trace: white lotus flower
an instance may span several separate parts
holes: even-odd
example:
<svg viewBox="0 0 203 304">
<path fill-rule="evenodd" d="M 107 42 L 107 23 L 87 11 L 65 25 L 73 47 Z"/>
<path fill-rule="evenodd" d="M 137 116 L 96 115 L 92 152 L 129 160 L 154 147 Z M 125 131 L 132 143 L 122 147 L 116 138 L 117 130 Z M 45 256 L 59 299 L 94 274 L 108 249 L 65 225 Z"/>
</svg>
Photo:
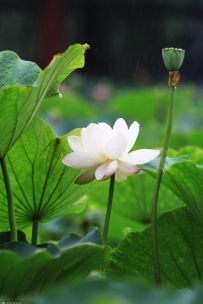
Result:
<svg viewBox="0 0 203 304">
<path fill-rule="evenodd" d="M 140 170 L 135 166 L 146 163 L 154 159 L 160 154 L 160 150 L 143 149 L 134 151 L 129 153 L 137 138 L 139 131 L 139 125 L 136 121 L 132 123 L 129 129 L 124 119 L 120 118 L 114 123 L 113 130 L 108 124 L 104 123 L 95 124 L 93 123 L 82 129 L 81 136 L 68 136 L 68 142 L 73 152 L 65 156 L 62 161 L 66 165 L 73 168 L 82 169 L 89 169 L 83 173 L 76 179 L 75 183 L 80 184 L 84 184 L 93 181 L 95 178 L 100 181 L 107 179 L 115 173 L 115 180 L 119 182 L 126 180 L 128 176 L 138 173 Z"/>
</svg>

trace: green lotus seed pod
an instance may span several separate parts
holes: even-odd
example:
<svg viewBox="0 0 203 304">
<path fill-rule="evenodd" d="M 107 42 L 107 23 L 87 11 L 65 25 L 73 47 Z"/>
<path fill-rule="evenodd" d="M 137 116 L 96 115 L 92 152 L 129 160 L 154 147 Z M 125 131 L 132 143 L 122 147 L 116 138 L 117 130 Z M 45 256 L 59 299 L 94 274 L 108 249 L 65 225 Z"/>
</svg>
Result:
<svg viewBox="0 0 203 304">
<path fill-rule="evenodd" d="M 182 64 L 184 59 L 185 54 L 185 50 L 174 48 L 164 48 L 166 49 L 162 49 L 162 55 L 166 68 L 170 71 L 178 71 Z"/>
</svg>

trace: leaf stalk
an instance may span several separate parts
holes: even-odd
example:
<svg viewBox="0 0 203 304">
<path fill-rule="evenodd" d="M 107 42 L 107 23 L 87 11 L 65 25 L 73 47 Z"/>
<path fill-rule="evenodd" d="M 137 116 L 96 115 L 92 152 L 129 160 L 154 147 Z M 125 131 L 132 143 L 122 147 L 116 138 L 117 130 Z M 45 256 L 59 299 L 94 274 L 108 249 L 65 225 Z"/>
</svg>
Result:
<svg viewBox="0 0 203 304">
<path fill-rule="evenodd" d="M 32 239 L 31 244 L 32 246 L 37 247 L 37 243 L 38 231 L 38 225 L 39 223 L 37 219 L 33 219 L 32 232 Z"/>
<path fill-rule="evenodd" d="M 10 228 L 11 242 L 17 241 L 17 231 L 16 226 L 15 211 L 13 199 L 13 195 L 8 171 L 5 159 L 5 156 L 0 159 L 2 172 L 3 175 L 6 192 L 8 205 L 8 216 Z"/>
</svg>

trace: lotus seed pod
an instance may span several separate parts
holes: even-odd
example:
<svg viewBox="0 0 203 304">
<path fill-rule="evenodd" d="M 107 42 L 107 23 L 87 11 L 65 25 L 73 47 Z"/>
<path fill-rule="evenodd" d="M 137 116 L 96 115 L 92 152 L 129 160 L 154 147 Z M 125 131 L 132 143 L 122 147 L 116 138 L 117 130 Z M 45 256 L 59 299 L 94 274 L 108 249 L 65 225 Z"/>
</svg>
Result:
<svg viewBox="0 0 203 304">
<path fill-rule="evenodd" d="M 166 49 L 162 49 L 162 55 L 166 68 L 170 71 L 178 71 L 182 64 L 184 59 L 185 54 L 185 50 L 174 48 L 164 48 Z"/>
</svg>

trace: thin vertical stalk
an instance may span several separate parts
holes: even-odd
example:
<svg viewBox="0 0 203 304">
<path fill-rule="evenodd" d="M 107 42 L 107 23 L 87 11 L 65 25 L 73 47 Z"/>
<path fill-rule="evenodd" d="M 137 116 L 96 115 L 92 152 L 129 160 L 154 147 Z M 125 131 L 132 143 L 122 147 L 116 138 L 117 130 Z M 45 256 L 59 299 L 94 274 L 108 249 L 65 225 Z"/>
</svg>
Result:
<svg viewBox="0 0 203 304">
<path fill-rule="evenodd" d="M 172 84 L 171 79 L 170 82 L 169 103 L 168 110 L 168 114 L 167 125 L 164 144 L 158 169 L 157 174 L 153 196 L 152 205 L 151 227 L 152 235 L 152 241 L 153 257 L 154 267 L 155 281 L 157 286 L 161 286 L 161 280 L 159 263 L 159 259 L 157 241 L 157 228 L 156 224 L 157 220 L 157 208 L 158 198 L 161 180 L 162 178 L 163 170 L 169 145 L 170 138 L 172 127 L 173 116 L 174 98 L 174 94 L 175 88 Z"/>
<path fill-rule="evenodd" d="M 33 220 L 32 231 L 32 238 L 31 245 L 35 247 L 37 247 L 37 243 L 38 231 L 38 220 L 36 219 Z"/>
<path fill-rule="evenodd" d="M 17 241 L 17 233 L 15 215 L 15 211 L 14 207 L 13 196 L 12 192 L 11 185 L 7 168 L 6 164 L 5 157 L 3 157 L 0 159 L 2 172 L 3 175 L 6 192 L 8 205 L 8 215 L 10 228 L 11 242 Z"/>
<path fill-rule="evenodd" d="M 105 222 L 103 234 L 103 247 L 101 252 L 99 268 L 101 270 L 103 270 L 104 257 L 105 253 L 105 249 L 107 241 L 108 231 L 110 219 L 112 206 L 113 198 L 114 189 L 115 179 L 115 174 L 113 174 L 110 179 L 109 195 L 108 198 L 107 210 L 105 220 Z"/>
</svg>

